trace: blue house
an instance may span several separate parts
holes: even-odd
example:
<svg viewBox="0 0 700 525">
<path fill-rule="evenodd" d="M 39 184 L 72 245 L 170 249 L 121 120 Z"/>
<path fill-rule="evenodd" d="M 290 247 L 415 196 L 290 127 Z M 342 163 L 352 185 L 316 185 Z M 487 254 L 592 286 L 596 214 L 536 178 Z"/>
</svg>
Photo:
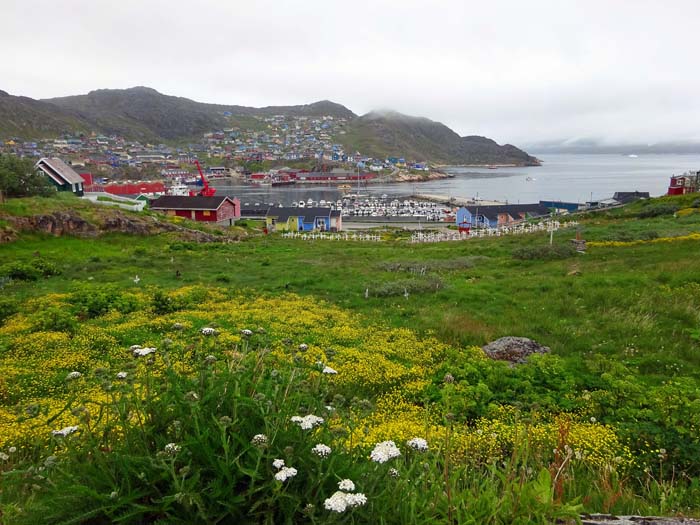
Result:
<svg viewBox="0 0 700 525">
<path fill-rule="evenodd" d="M 486 205 L 485 206 L 473 205 L 465 206 L 459 208 L 456 213 L 456 223 L 458 227 L 485 228 L 494 228 L 511 224 L 530 218 L 548 216 L 550 212 L 548 208 L 539 203 L 537 204 Z"/>
</svg>

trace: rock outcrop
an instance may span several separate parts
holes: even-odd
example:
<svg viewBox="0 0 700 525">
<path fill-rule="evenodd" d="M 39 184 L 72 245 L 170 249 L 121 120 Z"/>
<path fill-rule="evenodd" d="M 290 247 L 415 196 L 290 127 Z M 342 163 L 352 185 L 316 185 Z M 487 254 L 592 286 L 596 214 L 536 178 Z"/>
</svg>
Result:
<svg viewBox="0 0 700 525">
<path fill-rule="evenodd" d="M 528 357 L 535 353 L 541 354 L 550 352 L 550 348 L 539 344 L 531 339 L 520 337 L 507 336 L 489 343 L 482 348 L 487 356 L 495 360 L 503 360 L 515 364 L 520 364 L 525 363 Z"/>
<path fill-rule="evenodd" d="M 70 211 L 57 211 L 50 214 L 43 214 L 26 217 L 10 217 L 8 220 L 12 223 L 14 228 L 23 231 L 33 231 L 51 234 L 57 236 L 67 235 L 86 236 L 96 236 L 98 230 L 95 226 L 84 219 L 77 213 Z"/>
<path fill-rule="evenodd" d="M 118 232 L 127 234 L 144 236 L 165 233 L 175 233 L 181 240 L 196 242 L 217 242 L 237 240 L 237 238 L 226 234 L 218 235 L 188 228 L 165 221 L 162 221 L 155 217 L 141 216 L 130 216 L 116 210 L 102 211 L 94 222 L 89 222 L 75 211 L 62 211 L 25 217 L 6 217 L 13 230 L 22 231 L 33 231 L 57 236 L 70 235 L 81 237 L 93 237 L 106 233 Z M 14 236 L 8 235 L 6 242 L 14 240 Z"/>
<path fill-rule="evenodd" d="M 597 514 L 591 515 L 585 515 L 581 516 L 582 521 L 582 525 L 700 525 L 700 521 L 695 519 L 685 518 L 661 517 L 621 516 Z"/>
</svg>

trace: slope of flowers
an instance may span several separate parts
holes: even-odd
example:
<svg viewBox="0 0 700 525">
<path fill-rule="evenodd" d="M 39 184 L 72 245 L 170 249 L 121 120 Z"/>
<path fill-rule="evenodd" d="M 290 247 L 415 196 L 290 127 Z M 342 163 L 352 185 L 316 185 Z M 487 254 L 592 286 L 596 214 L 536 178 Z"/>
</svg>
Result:
<svg viewBox="0 0 700 525">
<path fill-rule="evenodd" d="M 443 443 L 449 428 L 453 453 L 474 461 L 488 461 L 511 451 L 518 436 L 535 435 L 543 450 L 552 450 L 556 443 L 557 418 L 530 424 L 503 419 L 499 414 L 467 424 L 450 421 L 449 408 L 429 400 L 430 389 L 445 388 L 440 370 L 452 349 L 431 336 L 419 337 L 412 331 L 377 325 L 329 304 L 293 295 L 277 297 L 229 297 L 220 290 L 188 287 L 158 297 L 158 305 L 148 293 L 119 296 L 104 312 L 78 324 L 73 317 L 84 315 L 86 294 L 53 295 L 29 302 L 21 312 L 10 318 L 0 330 L 0 336 L 6 349 L 0 360 L 0 426 L 0 447 L 26 445 L 47 434 L 50 429 L 79 423 L 80 415 L 64 409 L 71 398 L 80 395 L 99 401 L 109 394 L 110 381 L 102 376 L 102 370 L 122 368 L 128 373 L 134 363 L 129 348 L 134 344 L 165 349 L 173 356 L 172 366 L 181 373 L 193 373 L 193 362 L 206 353 L 221 359 L 234 357 L 251 344 L 269 350 L 270 358 L 290 366 L 307 366 L 326 377 L 325 401 L 347 411 L 348 417 L 332 424 L 344 447 L 368 448 L 375 442 L 391 439 L 402 442 L 420 433 Z M 629 455 L 610 428 L 589 422 L 573 422 L 570 441 L 599 465 Z M 466 350 L 460 356 L 478 366 L 493 366 L 476 350 Z M 202 328 L 211 329 L 212 338 L 202 334 Z M 73 371 L 82 375 L 76 379 L 67 379 Z M 173 310 L 159 316 L 154 310 Z M 335 373 L 321 374 L 323 367 Z"/>
<path fill-rule="evenodd" d="M 661 237 L 653 239 L 625 241 L 591 241 L 587 243 L 587 246 L 592 247 L 617 247 L 634 246 L 648 244 L 658 244 L 687 241 L 696 241 L 700 240 L 700 233 L 689 233 L 691 234 L 668 237 Z"/>
</svg>

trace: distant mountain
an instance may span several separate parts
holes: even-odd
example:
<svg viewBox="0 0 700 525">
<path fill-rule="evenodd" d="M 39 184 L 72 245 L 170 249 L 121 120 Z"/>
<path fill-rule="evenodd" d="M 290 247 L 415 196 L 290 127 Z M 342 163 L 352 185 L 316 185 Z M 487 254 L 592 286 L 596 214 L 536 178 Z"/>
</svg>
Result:
<svg viewBox="0 0 700 525">
<path fill-rule="evenodd" d="M 407 116 L 394 112 L 372 112 L 360 117 L 344 106 L 327 100 L 305 105 L 254 107 L 200 103 L 186 98 L 166 95 L 146 86 L 126 89 L 103 89 L 92 91 L 88 94 L 40 100 L 14 96 L 0 90 L 0 137 L 41 138 L 77 132 L 115 134 L 138 140 L 153 141 L 197 139 L 205 132 L 236 126 L 261 129 L 266 125 L 253 117 L 280 115 L 313 117 L 327 115 L 347 119 L 346 133 L 334 138 L 348 149 L 376 157 L 397 156 L 416 161 L 425 160 L 438 163 L 483 165 L 490 164 L 536 165 L 538 160 L 512 145 L 500 145 L 488 138 L 475 136 L 462 137 L 443 124 L 424 118 Z"/>
<path fill-rule="evenodd" d="M 414 160 L 428 160 L 439 163 L 450 164 L 483 165 L 494 164 L 539 165 L 538 160 L 512 145 L 500 145 L 491 139 L 477 136 L 461 137 L 444 124 L 420 117 L 407 116 L 393 111 L 374 111 L 351 121 L 347 134 L 338 138 L 349 151 L 358 151 L 374 157 L 400 156 Z"/>
<path fill-rule="evenodd" d="M 90 126 L 77 115 L 71 111 L 65 110 L 53 104 L 32 99 L 27 97 L 13 96 L 4 91 L 0 91 L 0 136 L 20 136 L 26 138 L 40 138 L 53 136 L 65 133 L 71 133 L 88 130 Z"/>
<path fill-rule="evenodd" d="M 685 141 L 669 142 L 663 142 L 652 144 L 609 144 L 587 139 L 586 140 L 566 141 L 539 143 L 533 143 L 528 148 L 542 154 L 619 154 L 623 155 L 662 154 L 700 154 L 700 142 Z"/>
<path fill-rule="evenodd" d="M 295 106 L 274 106 L 259 108 L 231 105 L 207 104 L 193 101 L 187 98 L 164 95 L 151 88 L 143 87 L 135 87 L 128 89 L 105 89 L 93 91 L 85 95 L 56 98 L 45 100 L 55 105 L 78 114 L 95 129 L 105 132 L 140 138 L 153 138 L 176 139 L 196 137 L 205 132 L 231 126 L 231 119 L 226 118 L 225 113 L 231 113 L 234 122 L 236 116 L 267 116 L 277 114 L 301 116 L 313 116 L 330 115 L 340 117 L 353 118 L 355 114 L 341 105 L 326 100 L 307 105 Z"/>
</svg>

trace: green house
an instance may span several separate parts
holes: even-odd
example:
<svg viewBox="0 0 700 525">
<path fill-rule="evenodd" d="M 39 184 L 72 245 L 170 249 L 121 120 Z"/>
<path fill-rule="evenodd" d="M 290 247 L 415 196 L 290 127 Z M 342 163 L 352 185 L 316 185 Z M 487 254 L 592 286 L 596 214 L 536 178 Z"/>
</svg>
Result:
<svg viewBox="0 0 700 525">
<path fill-rule="evenodd" d="M 67 164 L 59 158 L 42 158 L 37 162 L 35 166 L 38 171 L 46 175 L 58 191 L 70 191 L 74 193 L 78 196 L 83 196 L 83 178 L 77 173 Z"/>
</svg>

